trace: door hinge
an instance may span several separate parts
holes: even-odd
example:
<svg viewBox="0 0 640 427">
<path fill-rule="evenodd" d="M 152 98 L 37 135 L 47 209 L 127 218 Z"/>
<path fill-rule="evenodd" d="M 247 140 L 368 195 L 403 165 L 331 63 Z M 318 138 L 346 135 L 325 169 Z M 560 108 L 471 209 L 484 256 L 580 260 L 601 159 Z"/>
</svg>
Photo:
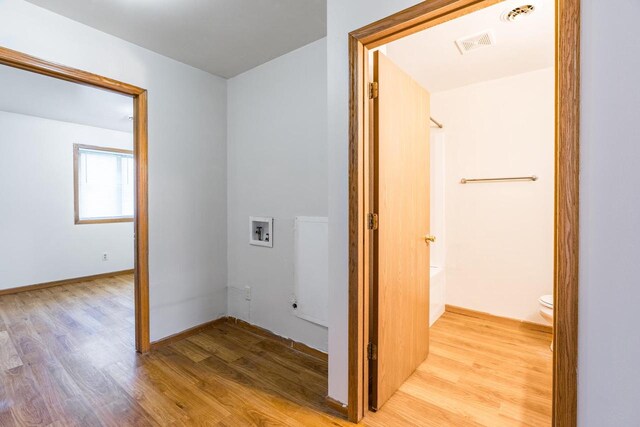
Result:
<svg viewBox="0 0 640 427">
<path fill-rule="evenodd" d="M 369 85 L 369 98 L 372 99 L 377 98 L 378 96 L 378 82 L 371 82 Z"/>
<path fill-rule="evenodd" d="M 377 346 L 374 344 L 370 342 L 367 346 L 367 356 L 369 360 L 376 360 L 377 358 Z"/>
<path fill-rule="evenodd" d="M 368 213 L 367 216 L 367 229 L 372 230 L 377 230 L 378 228 L 378 215 L 375 213 Z"/>
</svg>

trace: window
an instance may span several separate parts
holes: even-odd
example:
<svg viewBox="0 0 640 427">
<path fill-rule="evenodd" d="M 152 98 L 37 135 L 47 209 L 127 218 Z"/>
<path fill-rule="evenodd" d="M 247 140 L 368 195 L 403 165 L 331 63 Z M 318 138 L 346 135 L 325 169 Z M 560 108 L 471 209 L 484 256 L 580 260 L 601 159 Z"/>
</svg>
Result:
<svg viewBox="0 0 640 427">
<path fill-rule="evenodd" d="M 75 206 L 75 224 L 82 224 L 118 222 L 132 222 L 134 215 L 134 164 L 133 151 L 74 144 Z"/>
</svg>

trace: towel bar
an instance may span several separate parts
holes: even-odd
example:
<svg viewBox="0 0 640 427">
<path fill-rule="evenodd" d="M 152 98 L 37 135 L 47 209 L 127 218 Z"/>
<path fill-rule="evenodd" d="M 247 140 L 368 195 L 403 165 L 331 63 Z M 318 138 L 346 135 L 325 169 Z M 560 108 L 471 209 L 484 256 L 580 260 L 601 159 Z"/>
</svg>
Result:
<svg viewBox="0 0 640 427">
<path fill-rule="evenodd" d="M 482 178 L 472 179 L 462 178 L 460 182 L 462 184 L 472 183 L 491 182 L 515 181 L 537 181 L 538 177 L 534 175 L 533 176 L 515 177 L 490 178 Z"/>
</svg>

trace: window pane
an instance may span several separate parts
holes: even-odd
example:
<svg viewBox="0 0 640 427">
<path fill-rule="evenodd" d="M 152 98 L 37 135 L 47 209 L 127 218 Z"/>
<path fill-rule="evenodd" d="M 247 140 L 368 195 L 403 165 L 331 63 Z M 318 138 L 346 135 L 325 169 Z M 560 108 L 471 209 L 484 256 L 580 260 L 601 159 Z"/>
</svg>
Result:
<svg viewBox="0 0 640 427">
<path fill-rule="evenodd" d="M 128 157 L 121 157 L 123 163 L 122 172 L 122 215 L 127 216 L 134 216 L 134 169 L 133 167 L 134 163 L 132 158 Z"/>
<path fill-rule="evenodd" d="M 103 218 L 133 216 L 133 160 L 131 155 L 118 153 L 80 149 L 79 154 L 78 176 L 79 200 L 79 219 Z"/>
</svg>

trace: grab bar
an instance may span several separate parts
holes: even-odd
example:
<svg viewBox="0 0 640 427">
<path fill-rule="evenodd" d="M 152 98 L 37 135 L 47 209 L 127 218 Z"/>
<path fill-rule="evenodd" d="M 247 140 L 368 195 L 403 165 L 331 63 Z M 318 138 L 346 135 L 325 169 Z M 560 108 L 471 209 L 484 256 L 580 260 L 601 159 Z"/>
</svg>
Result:
<svg viewBox="0 0 640 427">
<path fill-rule="evenodd" d="M 493 182 L 516 181 L 537 181 L 538 177 L 534 175 L 533 176 L 515 177 L 491 178 L 484 178 L 472 179 L 462 178 L 460 182 L 462 184 L 472 183 Z"/>
</svg>

